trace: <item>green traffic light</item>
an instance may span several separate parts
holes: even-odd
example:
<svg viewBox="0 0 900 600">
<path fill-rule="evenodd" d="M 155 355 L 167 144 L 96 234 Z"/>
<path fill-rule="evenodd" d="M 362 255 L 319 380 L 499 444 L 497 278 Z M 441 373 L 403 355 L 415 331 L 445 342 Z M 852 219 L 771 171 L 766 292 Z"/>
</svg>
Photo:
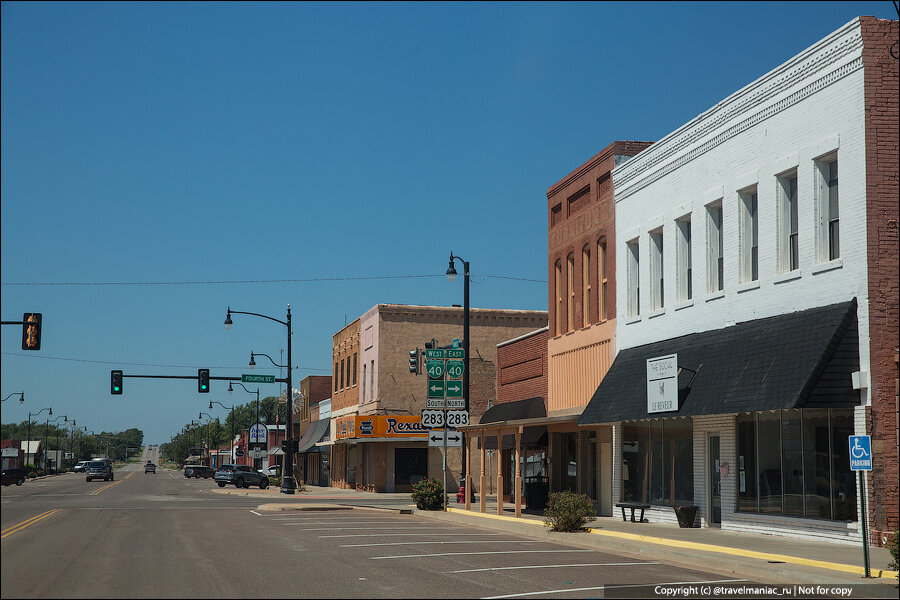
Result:
<svg viewBox="0 0 900 600">
<path fill-rule="evenodd" d="M 120 387 L 119 386 L 115 386 L 114 389 L 117 393 L 120 389 Z"/>
</svg>

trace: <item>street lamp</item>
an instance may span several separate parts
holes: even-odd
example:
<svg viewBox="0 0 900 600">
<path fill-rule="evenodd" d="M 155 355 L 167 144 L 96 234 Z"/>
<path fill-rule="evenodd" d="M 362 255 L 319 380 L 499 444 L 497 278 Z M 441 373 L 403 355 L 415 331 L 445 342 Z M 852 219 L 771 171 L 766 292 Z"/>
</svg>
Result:
<svg viewBox="0 0 900 600">
<path fill-rule="evenodd" d="M 210 467 L 211 465 L 211 441 L 209 428 L 210 428 L 211 421 L 213 418 L 210 414 L 201 411 L 198 416 L 198 419 L 202 418 L 203 415 L 206 415 L 209 419 L 207 423 L 207 456 Z M 217 438 L 217 446 L 218 444 L 218 436 Z"/>
<path fill-rule="evenodd" d="M 254 425 L 259 423 L 260 392 L 259 388 L 254 392 L 245 387 L 241 382 L 230 382 L 229 383 L 228 393 L 232 395 L 233 391 L 232 383 L 236 383 L 242 387 L 247 393 L 256 394 L 256 416 Z M 251 357 L 250 362 L 251 370 L 255 363 L 253 359 L 254 354 L 251 350 Z M 266 444 L 268 447 L 268 430 L 265 435 L 267 435 Z M 248 432 L 248 452 L 249 450 L 249 430 Z"/>
<path fill-rule="evenodd" d="M 228 329 L 232 326 L 231 314 L 245 314 L 265 318 L 283 324 L 287 329 L 287 373 L 285 382 L 287 386 L 287 404 L 285 456 L 281 489 L 282 494 L 294 494 L 296 487 L 293 475 L 293 454 L 294 450 L 293 443 L 292 415 L 293 397 L 291 359 L 291 339 L 292 335 L 291 324 L 291 311 L 288 304 L 286 322 L 264 315 L 239 311 L 233 311 L 228 307 L 224 326 Z M 251 352 L 251 360 L 253 355 Z"/>
<path fill-rule="evenodd" d="M 59 464 L 59 449 L 60 451 L 59 444 L 59 427 L 57 427 L 57 450 L 56 448 L 57 456 L 57 463 L 56 467 L 58 470 Z M 67 422 L 67 415 L 57 416 L 54 420 L 50 421 L 48 416 L 48 422 L 47 426 L 49 426 L 49 422 L 56 422 L 60 418 L 64 418 L 64 423 Z M 45 454 L 45 470 L 46 468 L 46 453 Z M 45 436 L 49 437 L 48 436 L 48 432 L 45 431 Z M 49 439 L 47 439 L 48 445 L 49 443 Z"/>
<path fill-rule="evenodd" d="M 52 408 L 48 407 L 34 413 L 29 411 L 28 418 L 27 443 L 30 443 L 31 418 L 32 416 L 36 416 L 40 414 L 45 410 L 49 410 L 49 415 L 52 415 Z M 27 457 L 27 447 L 26 445 L 26 459 Z M 34 452 L 33 457 L 34 459 Z"/>
<path fill-rule="evenodd" d="M 462 261 L 464 272 L 464 294 L 463 317 L 463 335 L 462 346 L 464 351 L 463 394 L 465 401 L 464 409 L 468 412 L 470 407 L 469 387 L 470 367 L 469 361 L 470 357 L 469 346 L 470 335 L 469 330 L 470 319 L 469 288 L 470 279 L 469 262 L 454 255 L 451 250 L 448 269 L 446 274 L 450 283 L 454 283 L 457 273 L 454 266 L 454 260 Z M 467 443 L 463 432 L 462 457 L 462 479 L 465 480 L 467 469 Z M 467 488 L 466 494 L 470 493 Z"/>
<path fill-rule="evenodd" d="M 209 405 L 209 409 L 212 410 L 213 408 L 213 403 L 217 404 L 231 411 L 231 455 L 232 461 L 230 462 L 235 462 L 234 449 L 234 440 L 235 434 L 234 430 L 235 424 L 235 416 L 234 414 L 235 406 L 230 407 L 226 406 L 220 402 L 216 401 L 210 401 Z"/>
<path fill-rule="evenodd" d="M 199 421 L 195 422 L 193 418 L 190 424 L 192 427 L 189 434 L 190 443 L 192 446 L 193 440 L 193 433 L 194 429 L 193 426 L 202 424 Z M 198 443 L 201 447 L 201 461 L 202 459 L 202 432 L 198 429 Z M 190 454 L 190 446 L 189 448 L 189 456 Z"/>
<path fill-rule="evenodd" d="M 15 392 L 10 394 L 5 398 L 3 398 L 0 402 L 4 402 L 13 396 L 18 394 L 20 396 L 19 400 L 20 404 L 24 404 L 24 392 Z"/>
</svg>

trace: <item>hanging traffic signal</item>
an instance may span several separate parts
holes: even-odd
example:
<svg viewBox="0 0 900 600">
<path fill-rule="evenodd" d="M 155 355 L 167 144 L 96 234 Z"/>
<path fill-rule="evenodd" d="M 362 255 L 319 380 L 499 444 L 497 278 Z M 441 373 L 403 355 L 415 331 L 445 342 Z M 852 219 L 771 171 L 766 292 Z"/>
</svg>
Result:
<svg viewBox="0 0 900 600">
<path fill-rule="evenodd" d="M 121 395 L 123 392 L 123 371 L 119 370 L 111 370 L 111 394 L 116 395 Z"/>
<path fill-rule="evenodd" d="M 35 351 L 40 350 L 41 342 L 41 335 L 42 313 L 24 313 L 23 318 L 22 345 L 22 350 L 31 350 Z"/>
<path fill-rule="evenodd" d="M 198 369 L 198 393 L 209 393 L 209 369 Z"/>
<path fill-rule="evenodd" d="M 409 372 L 417 375 L 420 373 L 419 356 L 419 351 L 418 346 L 415 350 L 409 351 Z"/>
</svg>

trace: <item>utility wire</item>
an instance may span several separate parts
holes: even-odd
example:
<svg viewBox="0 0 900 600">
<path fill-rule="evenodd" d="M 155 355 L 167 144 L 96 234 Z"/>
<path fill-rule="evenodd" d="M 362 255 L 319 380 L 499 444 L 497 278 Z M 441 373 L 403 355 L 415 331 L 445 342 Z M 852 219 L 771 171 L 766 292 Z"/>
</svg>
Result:
<svg viewBox="0 0 900 600">
<path fill-rule="evenodd" d="M 221 280 L 199 281 L 129 281 L 117 282 L 113 281 L 99 282 L 1 282 L 1 286 L 27 286 L 31 287 L 44 286 L 164 286 L 191 285 L 226 285 L 259 284 L 310 283 L 353 281 L 364 281 L 410 279 L 437 278 L 445 277 L 444 273 L 432 275 L 402 275 L 351 277 L 333 277 L 293 279 L 251 280 Z M 500 279 L 530 282 L 546 284 L 546 280 L 542 280 L 508 276 L 492 275 L 476 276 L 486 279 Z"/>
<path fill-rule="evenodd" d="M 31 354 L 2 352 L 2 355 L 23 357 L 35 359 L 44 359 L 75 362 L 115 365 L 173 368 L 207 368 L 190 365 L 183 365 L 129 362 L 82 359 Z M 316 371 L 330 373 L 331 369 L 319 369 L 294 366 L 292 370 L 311 371 Z M 239 366 L 213 366 L 209 368 L 224 369 L 245 369 L 247 365 Z M 261 370 L 270 369 L 274 369 L 274 367 L 261 367 Z"/>
</svg>

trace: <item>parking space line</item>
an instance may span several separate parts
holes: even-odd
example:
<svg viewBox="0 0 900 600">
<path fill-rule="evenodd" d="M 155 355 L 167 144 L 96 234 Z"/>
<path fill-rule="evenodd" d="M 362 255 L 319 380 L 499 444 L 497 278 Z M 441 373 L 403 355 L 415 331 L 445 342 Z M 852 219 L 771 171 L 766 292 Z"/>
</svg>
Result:
<svg viewBox="0 0 900 600">
<path fill-rule="evenodd" d="M 289 520 L 281 523 L 283 525 L 357 525 L 365 525 L 383 523 L 385 522 L 383 520 L 363 521 L 351 521 L 333 522 L 325 521 L 321 522 L 299 521 L 291 521 Z M 400 523 L 396 524 L 400 526 Z"/>
<path fill-rule="evenodd" d="M 340 545 L 341 548 L 364 547 L 386 546 L 407 545 L 446 544 L 473 544 L 480 543 L 511 544 L 521 543 L 522 544 L 529 544 L 544 543 L 543 541 L 535 540 L 457 540 L 455 541 L 416 541 L 394 542 L 382 543 L 360 544 L 352 544 Z"/>
<path fill-rule="evenodd" d="M 450 571 L 444 573 L 448 574 L 452 574 L 482 572 L 510 570 L 520 570 L 535 569 L 554 568 L 585 567 L 620 566 L 660 565 L 660 562 L 624 562 L 622 563 L 579 563 L 567 564 L 545 565 L 532 565 L 469 569 Z"/>
<path fill-rule="evenodd" d="M 602 590 L 646 587 L 657 586 L 694 585 L 743 582 L 747 580 L 730 579 L 728 580 L 702 581 L 678 582 L 667 582 L 621 585 L 608 585 L 592 587 L 576 588 L 565 588 L 561 589 L 529 592 L 482 597 L 482 600 L 496 600 L 510 598 L 516 598 L 532 596 L 557 594 L 569 592 L 576 592 Z"/>
<path fill-rule="evenodd" d="M 493 551 L 471 552 L 447 553 L 435 553 L 425 554 L 403 555 L 368 557 L 373 560 L 412 558 L 442 557 L 449 556 L 484 555 L 511 554 L 542 553 L 585 553 L 600 552 L 596 550 L 512 550 L 508 551 Z"/>
<path fill-rule="evenodd" d="M 387 526 L 383 527 L 361 527 L 339 528 L 330 527 L 298 529 L 298 531 L 337 531 L 348 530 L 352 531 L 371 530 L 396 530 L 396 526 Z M 438 528 L 423 526 L 421 527 L 403 527 L 402 530 L 406 531 L 418 529 L 421 529 L 438 532 L 445 530 L 452 529 L 451 527 Z M 302 523 L 295 523 L 295 525 L 299 525 Z"/>
<path fill-rule="evenodd" d="M 346 538 L 369 537 L 383 537 L 388 536 L 392 537 L 411 536 L 424 536 L 437 535 L 430 533 L 394 533 L 390 534 L 353 534 L 331 535 L 320 535 L 319 538 Z M 441 537 L 456 536 L 509 536 L 513 534 L 497 533 L 481 533 L 474 532 L 470 533 L 440 533 Z"/>
</svg>

